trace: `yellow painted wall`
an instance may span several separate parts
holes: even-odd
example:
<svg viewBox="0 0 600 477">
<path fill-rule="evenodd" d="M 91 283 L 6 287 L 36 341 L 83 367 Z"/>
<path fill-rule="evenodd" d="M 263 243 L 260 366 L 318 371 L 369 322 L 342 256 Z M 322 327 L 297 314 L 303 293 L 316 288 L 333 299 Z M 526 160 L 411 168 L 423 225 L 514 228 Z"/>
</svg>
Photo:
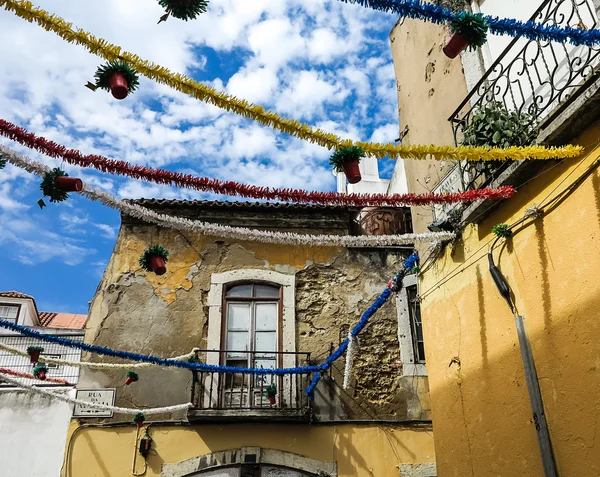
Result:
<svg viewBox="0 0 600 477">
<path fill-rule="evenodd" d="M 517 195 L 506 202 L 480 224 L 467 226 L 462 241 L 447 249 L 444 256 L 421 278 L 422 312 L 431 395 L 439 477 L 502 476 L 539 477 L 543 473 L 513 317 L 489 275 L 486 253 L 492 236 L 491 229 L 497 223 L 512 223 L 524 216 L 524 210 L 533 203 L 542 204 L 562 191 L 599 157 L 600 124 L 594 124 L 576 143 L 584 145 L 589 155 L 553 167 L 540 165 L 539 176 L 520 189 Z M 596 476 L 600 474 L 600 291 L 600 172 L 596 169 L 574 192 L 538 219 L 525 222 L 512 239 L 496 248 L 496 262 L 512 287 L 519 311 L 525 318 L 540 381 L 554 451 L 560 476 Z"/>
<path fill-rule="evenodd" d="M 226 425 L 204 424 L 190 427 L 160 426 L 151 426 L 150 435 L 154 441 L 145 476 L 160 476 L 161 466 L 166 463 L 175 463 L 191 458 L 219 451 L 250 446 L 280 450 L 326 462 L 337 461 L 339 477 L 395 477 L 399 475 L 398 465 L 402 463 L 417 463 L 434 462 L 434 450 L 431 429 L 418 429 L 347 425 L 329 426 L 258 424 L 234 424 Z M 73 433 L 79 426 L 74 420 L 69 433 L 71 443 L 62 477 L 119 477 L 131 475 L 136 435 L 135 426 L 111 428 L 82 428 Z M 143 469 L 143 459 L 139 458 L 136 471 L 140 473 Z"/>
</svg>

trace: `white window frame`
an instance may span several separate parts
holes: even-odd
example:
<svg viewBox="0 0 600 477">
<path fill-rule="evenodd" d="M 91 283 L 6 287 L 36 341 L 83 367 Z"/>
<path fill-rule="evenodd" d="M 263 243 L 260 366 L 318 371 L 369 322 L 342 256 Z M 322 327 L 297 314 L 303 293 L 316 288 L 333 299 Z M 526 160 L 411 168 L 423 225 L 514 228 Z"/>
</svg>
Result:
<svg viewBox="0 0 600 477">
<path fill-rule="evenodd" d="M 422 363 L 416 363 L 416 361 L 413 338 L 413 332 L 410 317 L 407 287 L 414 286 L 418 286 L 417 280 L 417 276 L 413 274 L 405 277 L 403 281 L 403 288 L 397 297 L 398 327 L 398 336 L 402 365 L 402 376 L 428 376 L 426 365 Z"/>
<path fill-rule="evenodd" d="M 1 304 L 0 302 L 0 307 L 12 308 L 16 309 L 16 315 L 14 319 L 14 324 L 18 324 L 20 315 L 21 305 L 17 303 L 10 303 L 2 302 Z M 1 318 L 5 320 L 12 321 L 12 318 L 4 317 L 0 317 Z"/>
<path fill-rule="evenodd" d="M 281 339 L 283 352 L 296 352 L 295 294 L 295 275 L 284 274 L 270 270 L 258 269 L 240 269 L 211 275 L 211 283 L 208 296 L 209 311 L 207 349 L 211 350 L 220 351 L 222 343 L 223 321 L 226 317 L 223 312 L 224 292 L 229 284 L 244 282 L 262 282 L 268 284 L 279 285 L 282 289 L 282 297 L 280 304 L 282 311 L 282 320 Z M 296 355 L 290 354 L 284 354 L 282 358 L 282 364 L 284 368 L 296 367 Z M 220 353 L 207 353 L 206 362 L 211 365 L 220 365 Z M 284 380 L 284 389 L 291 389 L 289 381 L 290 375 L 285 375 Z M 211 397 L 211 402 L 217 402 L 218 398 L 216 386 Z M 294 403 L 295 394 L 292 398 Z"/>
</svg>

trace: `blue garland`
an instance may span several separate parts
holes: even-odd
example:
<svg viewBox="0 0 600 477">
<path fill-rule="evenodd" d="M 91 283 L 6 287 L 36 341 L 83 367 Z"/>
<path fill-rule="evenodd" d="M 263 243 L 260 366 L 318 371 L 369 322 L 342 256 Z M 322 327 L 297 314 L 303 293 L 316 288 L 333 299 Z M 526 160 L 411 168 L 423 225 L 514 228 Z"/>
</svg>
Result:
<svg viewBox="0 0 600 477">
<path fill-rule="evenodd" d="M 554 41 L 561 43 L 569 42 L 574 45 L 581 45 L 592 46 L 600 42 L 600 30 L 596 29 L 588 30 L 566 26 L 546 25 L 532 21 L 522 22 L 514 19 L 502 18 L 491 16 L 483 16 L 489 25 L 489 32 L 499 35 L 506 35 L 516 37 L 525 37 L 532 40 Z M 447 8 L 420 0 L 339 0 L 345 3 L 351 3 L 358 4 L 364 7 L 396 14 L 403 17 L 425 20 L 438 24 L 451 23 L 459 14 Z"/>
</svg>

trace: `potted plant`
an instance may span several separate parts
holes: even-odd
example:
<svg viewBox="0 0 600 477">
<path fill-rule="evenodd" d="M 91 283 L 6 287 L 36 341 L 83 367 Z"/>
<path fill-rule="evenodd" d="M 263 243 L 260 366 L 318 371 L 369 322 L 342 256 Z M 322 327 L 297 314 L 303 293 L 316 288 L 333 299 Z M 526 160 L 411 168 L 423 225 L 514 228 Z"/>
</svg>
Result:
<svg viewBox="0 0 600 477">
<path fill-rule="evenodd" d="M 131 383 L 136 382 L 140 379 L 139 378 L 138 374 L 132 371 L 130 371 L 127 373 L 127 377 L 125 383 L 126 385 L 130 385 Z"/>
<path fill-rule="evenodd" d="M 27 353 L 29 354 L 31 363 L 34 364 L 38 363 L 40 355 L 44 350 L 44 348 L 40 346 L 29 346 L 27 349 Z"/>
<path fill-rule="evenodd" d="M 133 422 L 138 426 L 136 427 L 140 428 L 142 427 L 145 420 L 145 417 L 143 413 L 137 413 L 134 417 Z"/>
<path fill-rule="evenodd" d="M 127 63 L 123 62 L 112 61 L 99 67 L 95 74 L 95 84 L 88 82 L 87 87 L 95 91 L 98 88 L 104 89 L 111 92 L 114 98 L 121 100 L 127 97 L 128 94 L 136 90 L 139 85 L 139 75 Z"/>
<path fill-rule="evenodd" d="M 34 377 L 38 379 L 43 381 L 46 380 L 47 374 L 47 367 L 43 364 L 39 364 L 34 368 L 33 373 Z"/>
<path fill-rule="evenodd" d="M 40 186 L 44 196 L 50 197 L 50 202 L 61 202 L 65 200 L 69 197 L 68 192 L 78 192 L 82 190 L 83 186 L 81 179 L 69 177 L 65 172 L 58 168 L 51 169 L 51 171 L 44 173 L 43 180 Z M 43 199 L 39 201 L 40 207 L 44 207 Z"/>
<path fill-rule="evenodd" d="M 275 405 L 276 403 L 277 388 L 275 384 L 273 383 L 266 387 L 266 395 L 271 405 Z"/>
<path fill-rule="evenodd" d="M 208 1 L 206 0 L 159 0 L 160 6 L 166 9 L 166 13 L 160 18 L 159 22 L 166 21 L 170 14 L 171 15 L 176 18 L 187 21 L 187 20 L 196 18 L 200 14 L 206 12 Z"/>
<path fill-rule="evenodd" d="M 330 158 L 330 163 L 336 172 L 344 172 L 350 184 L 354 184 L 360 182 L 361 178 L 361 175 L 359 167 L 360 160 L 366 155 L 362 148 L 355 146 L 351 147 L 347 147 L 341 148 L 334 152 Z"/>
<path fill-rule="evenodd" d="M 450 40 L 443 49 L 446 56 L 453 59 L 467 47 L 473 50 L 484 45 L 487 39 L 487 33 L 489 26 L 487 22 L 481 13 L 474 14 L 470 12 L 463 11 L 457 14 L 450 24 L 450 29 L 453 34 Z"/>
<path fill-rule="evenodd" d="M 169 252 L 161 246 L 156 245 L 147 249 L 141 256 L 139 260 L 139 265 L 146 271 L 153 272 L 157 275 L 162 275 L 166 272 L 166 268 L 165 264 L 168 260 Z"/>
</svg>

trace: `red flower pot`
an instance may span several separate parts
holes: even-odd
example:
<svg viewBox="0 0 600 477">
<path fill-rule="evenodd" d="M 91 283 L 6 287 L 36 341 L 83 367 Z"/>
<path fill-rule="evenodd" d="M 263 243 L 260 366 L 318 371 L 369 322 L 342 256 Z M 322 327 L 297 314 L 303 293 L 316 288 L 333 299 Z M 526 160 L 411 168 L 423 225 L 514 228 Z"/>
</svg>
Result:
<svg viewBox="0 0 600 477">
<path fill-rule="evenodd" d="M 153 255 L 151 256 L 150 257 L 150 265 L 152 269 L 156 275 L 162 275 L 166 272 L 166 268 L 164 259 L 162 257 Z"/>
<path fill-rule="evenodd" d="M 44 370 L 40 371 L 39 370 L 37 378 L 42 381 L 46 380 L 46 371 L 42 371 Z"/>
<path fill-rule="evenodd" d="M 141 428 L 143 426 L 144 422 L 145 421 L 139 420 L 135 422 L 137 423 L 136 424 L 138 428 Z"/>
<path fill-rule="evenodd" d="M 40 355 L 41 352 L 39 351 L 33 351 L 30 353 L 30 357 L 31 363 L 35 364 L 38 362 Z"/>
<path fill-rule="evenodd" d="M 444 54 L 448 57 L 452 59 L 456 58 L 469 44 L 466 38 L 460 34 L 454 33 L 447 45 L 443 49 Z"/>
<path fill-rule="evenodd" d="M 268 397 L 267 395 L 270 404 L 273 405 L 277 404 L 276 403 L 276 395 L 274 394 L 268 394 Z"/>
<path fill-rule="evenodd" d="M 350 184 L 354 184 L 360 182 L 361 178 L 361 175 L 359 167 L 359 163 L 360 162 L 356 161 L 343 162 L 343 169 L 346 176 Z"/>
<path fill-rule="evenodd" d="M 115 99 L 121 100 L 127 97 L 128 93 L 128 83 L 123 74 L 118 72 L 114 72 L 108 79 L 109 86 L 112 94 Z"/>
<path fill-rule="evenodd" d="M 67 192 L 81 192 L 83 185 L 81 179 L 77 178 L 70 177 L 64 176 L 58 176 L 55 181 L 56 186 L 61 190 Z"/>
<path fill-rule="evenodd" d="M 128 377 L 125 382 L 126 385 L 130 385 L 133 381 L 133 379 L 129 377 Z"/>
</svg>

